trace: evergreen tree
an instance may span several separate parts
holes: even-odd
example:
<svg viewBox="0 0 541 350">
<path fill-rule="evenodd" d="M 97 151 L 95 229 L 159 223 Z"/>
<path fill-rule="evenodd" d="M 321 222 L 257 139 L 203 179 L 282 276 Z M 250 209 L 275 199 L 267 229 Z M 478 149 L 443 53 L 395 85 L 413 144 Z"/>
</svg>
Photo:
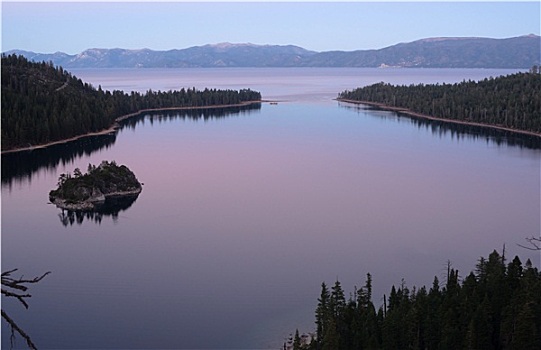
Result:
<svg viewBox="0 0 541 350">
<path fill-rule="evenodd" d="M 500 77 L 485 79 L 478 82 L 468 81 L 452 84 L 435 84 L 427 85 L 423 84 L 404 86 L 394 86 L 383 82 L 349 91 L 344 91 L 339 94 L 339 99 L 359 101 L 379 104 L 380 107 L 396 107 L 429 116 L 461 121 L 473 122 L 541 133 L 541 76 L 532 70 L 528 73 L 518 73 Z"/>
<path fill-rule="evenodd" d="M 301 340 L 300 338 L 298 329 L 297 328 L 294 336 L 293 345 L 293 350 L 301 350 Z"/>
<path fill-rule="evenodd" d="M 341 284 L 337 280 L 330 293 L 324 282 L 316 314 L 318 341 L 313 343 L 313 349 L 404 349 L 408 348 L 429 349 L 541 349 L 541 275 L 529 260 L 523 266 L 517 256 L 506 266 L 504 255 L 494 251 L 486 258 L 480 258 L 475 270 L 460 283 L 459 273 L 449 265 L 448 275 L 445 285 L 442 289 L 436 276 L 429 291 L 425 287 L 408 289 L 403 281 L 399 288 L 392 286 L 388 300 L 388 307 L 384 306 L 376 313 L 371 300 L 371 276 L 367 275 L 365 287 L 355 291 L 346 305 Z"/>
<path fill-rule="evenodd" d="M 337 331 L 337 326 L 335 318 L 330 318 L 330 319 L 322 341 L 322 345 L 321 350 L 333 350 L 340 349 L 340 340 L 339 335 Z"/>
<path fill-rule="evenodd" d="M 92 85 L 85 83 L 59 67 L 55 68 L 51 64 L 29 62 L 23 56 L 9 55 L 2 55 L 1 70 L 1 80 L 2 90 L 1 99 L 2 111 L 1 120 L 2 124 L 1 139 L 3 150 L 31 146 L 65 139 L 92 132 L 101 131 L 111 127 L 117 118 L 146 109 L 200 107 L 235 104 L 261 100 L 261 93 L 247 89 L 237 91 L 209 89 L 199 91 L 195 89 L 163 92 L 156 92 L 149 90 L 145 95 L 133 91 L 129 94 L 116 90 L 112 92 L 95 89 Z"/>
<path fill-rule="evenodd" d="M 316 310 L 316 327 L 317 325 L 316 333 L 318 349 L 322 347 L 323 343 L 323 339 L 325 335 L 330 322 L 331 314 L 329 307 L 330 297 L 329 291 L 324 281 L 321 286 L 321 292 Z"/>
</svg>

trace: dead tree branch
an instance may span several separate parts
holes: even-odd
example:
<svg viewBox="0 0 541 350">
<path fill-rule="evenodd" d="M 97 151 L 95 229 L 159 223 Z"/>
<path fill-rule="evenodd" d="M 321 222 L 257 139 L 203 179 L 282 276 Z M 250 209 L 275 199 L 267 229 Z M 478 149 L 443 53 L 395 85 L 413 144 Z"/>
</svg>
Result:
<svg viewBox="0 0 541 350">
<path fill-rule="evenodd" d="M 15 331 L 21 335 L 26 341 L 29 348 L 33 350 L 37 350 L 37 348 L 33 342 L 32 341 L 28 334 L 25 332 L 6 314 L 4 310 L 1 310 L 1 314 L 2 316 L 7 322 L 11 327 L 12 331 L 12 338 L 13 336 L 14 331 Z"/>
<path fill-rule="evenodd" d="M 27 310 L 29 306 L 25 299 L 31 297 L 29 293 L 24 294 L 29 288 L 24 284 L 33 284 L 39 282 L 51 272 L 47 272 L 40 276 L 30 279 L 23 279 L 22 275 L 19 279 L 11 278 L 12 274 L 18 269 L 14 269 L 1 273 L 1 294 L 6 297 L 12 297 L 17 299 Z M 18 326 L 15 321 L 8 316 L 2 308 L 1 313 L 2 316 L 10 326 L 12 331 L 12 340 L 15 331 L 25 339 L 27 344 L 30 349 L 37 349 L 27 333 Z"/>
<path fill-rule="evenodd" d="M 538 237 L 533 237 L 525 238 L 525 239 L 530 245 L 531 246 L 526 246 L 519 244 L 518 245 L 523 248 L 530 250 L 537 251 L 541 251 L 541 237 L 537 238 Z"/>
</svg>

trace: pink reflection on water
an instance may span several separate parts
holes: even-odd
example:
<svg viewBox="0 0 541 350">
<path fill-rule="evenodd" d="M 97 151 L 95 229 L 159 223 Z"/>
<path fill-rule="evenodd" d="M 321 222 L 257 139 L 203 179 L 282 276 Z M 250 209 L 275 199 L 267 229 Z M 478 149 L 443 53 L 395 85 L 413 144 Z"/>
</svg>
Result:
<svg viewBox="0 0 541 350">
<path fill-rule="evenodd" d="M 283 332 L 313 325 L 313 313 L 322 280 L 331 283 L 338 277 L 348 292 L 363 283 L 366 272 L 373 274 L 375 303 L 404 277 L 409 286 L 431 284 L 433 276 L 443 272 L 448 258 L 463 274 L 473 269 L 477 258 L 507 244 L 508 255 L 535 256 L 524 252 L 514 244 L 539 230 L 539 152 L 508 147 L 468 138 L 454 139 L 446 135 L 440 136 L 384 113 L 349 110 L 330 102 L 324 104 L 304 103 L 280 103 L 249 115 L 204 121 L 179 118 L 122 129 L 114 146 L 77 159 L 57 169 L 58 173 L 113 159 L 129 166 L 146 185 L 136 203 L 115 222 L 89 223 L 64 229 L 59 223 L 56 209 L 46 205 L 46 193 L 55 185 L 57 173 L 42 171 L 3 198 L 2 243 L 11 248 L 3 251 L 3 261 L 29 271 L 44 267 L 55 272 L 32 306 L 41 318 L 32 325 L 47 325 L 42 334 L 76 334 L 61 339 L 67 347 L 141 346 L 166 347 L 172 344 L 215 345 L 202 343 L 201 330 L 213 329 L 213 335 L 234 347 L 247 340 L 256 345 L 262 338 L 251 338 L 263 324 Z M 55 285 L 72 285 L 59 306 Z M 84 336 L 89 329 L 109 340 L 108 345 Z M 43 344 L 58 346 L 60 340 L 45 337 Z M 168 324 L 170 328 L 156 330 L 148 324 Z M 117 334 L 131 334 L 127 340 Z M 99 323 L 106 317 L 109 324 Z"/>
</svg>

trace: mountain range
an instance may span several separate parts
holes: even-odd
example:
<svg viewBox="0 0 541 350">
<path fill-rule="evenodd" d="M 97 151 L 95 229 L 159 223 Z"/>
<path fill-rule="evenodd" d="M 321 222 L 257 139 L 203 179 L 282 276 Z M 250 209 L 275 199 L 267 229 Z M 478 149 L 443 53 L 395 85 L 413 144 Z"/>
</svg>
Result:
<svg viewBox="0 0 541 350">
<path fill-rule="evenodd" d="M 172 68 L 195 67 L 407 67 L 432 68 L 530 68 L 534 65 L 540 65 L 541 47 L 540 36 L 531 34 L 524 36 L 502 39 L 467 37 L 452 37 L 430 38 L 395 45 L 375 50 L 337 51 L 316 52 L 292 45 L 258 45 L 247 43 L 238 44 L 224 43 L 161 51 L 147 49 L 133 50 L 116 48 L 112 49 L 89 49 L 75 55 L 59 52 L 48 54 L 19 50 L 8 51 L 4 54 L 18 54 L 36 62 L 45 61 L 67 68 Z"/>
</svg>

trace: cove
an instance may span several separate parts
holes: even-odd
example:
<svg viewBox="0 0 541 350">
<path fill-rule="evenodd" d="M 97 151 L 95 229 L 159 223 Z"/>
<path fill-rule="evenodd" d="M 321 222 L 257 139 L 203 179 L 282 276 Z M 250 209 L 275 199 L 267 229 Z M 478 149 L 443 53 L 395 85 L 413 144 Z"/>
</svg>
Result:
<svg viewBox="0 0 541 350">
<path fill-rule="evenodd" d="M 314 313 L 321 282 L 339 279 L 347 291 L 363 284 L 367 271 L 373 275 L 374 296 L 380 297 L 404 279 L 408 286 L 431 285 L 434 275 L 444 276 L 448 259 L 464 275 L 474 268 L 471 263 L 506 244 L 506 254 L 539 264 L 539 256 L 516 245 L 539 231 L 539 147 L 515 135 L 486 133 L 478 129 L 461 130 L 444 124 L 425 123 L 388 112 L 347 106 L 332 100 L 343 87 L 352 88 L 369 79 L 418 82 L 460 80 L 492 72 L 444 70 L 421 71 L 331 70 L 262 70 L 216 70 L 209 76 L 190 70 L 159 71 L 142 73 L 101 71 L 86 72 L 88 77 L 107 76 L 111 85 L 141 86 L 169 88 L 173 81 L 233 87 L 244 85 L 263 92 L 263 98 L 281 100 L 277 105 L 263 104 L 258 108 L 216 112 L 174 112 L 150 113 L 123 125 L 116 134 L 95 138 L 11 157 L 2 157 L 2 264 L 6 269 L 17 268 L 27 276 L 53 272 L 33 288 L 29 311 L 15 305 L 3 305 L 41 348 L 177 348 L 248 349 L 279 348 L 290 332 L 314 329 Z M 62 211 L 47 203 L 48 191 L 56 184 L 59 174 L 107 159 L 128 165 L 145 185 L 138 199 L 117 213 L 96 218 L 62 217 Z"/>
</svg>

